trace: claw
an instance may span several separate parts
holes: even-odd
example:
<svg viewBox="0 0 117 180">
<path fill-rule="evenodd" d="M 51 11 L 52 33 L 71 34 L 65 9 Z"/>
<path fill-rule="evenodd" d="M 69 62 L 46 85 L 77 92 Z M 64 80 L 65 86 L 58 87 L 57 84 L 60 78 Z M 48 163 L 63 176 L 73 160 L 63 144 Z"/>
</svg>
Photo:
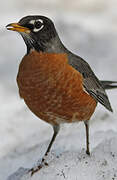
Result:
<svg viewBox="0 0 117 180">
<path fill-rule="evenodd" d="M 37 166 L 36 168 L 32 168 L 28 171 L 31 172 L 31 176 L 32 176 L 38 171 L 42 168 L 42 165 Z"/>
<path fill-rule="evenodd" d="M 31 176 L 32 176 L 42 168 L 42 165 L 40 165 L 35 169 L 33 168 L 29 171 L 31 172 Z"/>
<path fill-rule="evenodd" d="M 31 171 L 31 176 L 32 176 L 37 172 L 44 166 L 48 166 L 48 164 L 49 163 L 46 162 L 42 163 L 35 168 L 31 168 L 29 171 L 29 174 Z"/>
</svg>

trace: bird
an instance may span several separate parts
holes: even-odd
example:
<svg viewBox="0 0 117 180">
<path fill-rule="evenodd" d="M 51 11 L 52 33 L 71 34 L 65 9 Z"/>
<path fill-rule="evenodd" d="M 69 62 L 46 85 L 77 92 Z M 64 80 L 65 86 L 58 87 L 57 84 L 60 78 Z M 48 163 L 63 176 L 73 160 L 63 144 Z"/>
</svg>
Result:
<svg viewBox="0 0 117 180">
<path fill-rule="evenodd" d="M 84 59 L 77 55 L 73 53 L 65 47 L 60 38 L 53 22 L 50 18 L 40 15 L 31 15 L 21 18 L 18 23 L 11 23 L 6 26 L 7 30 L 15 31 L 19 33 L 22 37 L 26 45 L 27 50 L 25 54 L 20 63 L 17 78 L 17 82 L 19 90 L 19 94 L 24 100 L 29 109 L 38 117 L 42 120 L 50 124 L 53 128 L 53 132 L 54 132 L 48 147 L 41 161 L 40 165 L 35 169 L 31 169 L 32 175 L 39 170 L 44 166 L 47 165 L 46 158 L 57 136 L 60 129 L 60 124 L 65 123 L 84 122 L 86 131 L 86 153 L 90 156 L 89 139 L 89 121 L 94 112 L 98 102 L 111 112 L 113 112 L 112 108 L 105 90 L 110 89 L 117 88 L 117 82 L 113 81 L 103 81 L 99 80 L 93 71 L 90 66 Z"/>
</svg>

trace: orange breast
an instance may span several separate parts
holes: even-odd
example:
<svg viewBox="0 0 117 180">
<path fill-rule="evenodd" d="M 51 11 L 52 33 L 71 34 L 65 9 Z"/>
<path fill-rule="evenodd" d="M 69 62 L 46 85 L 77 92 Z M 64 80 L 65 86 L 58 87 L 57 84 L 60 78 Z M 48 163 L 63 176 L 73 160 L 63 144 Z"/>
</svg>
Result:
<svg viewBox="0 0 117 180">
<path fill-rule="evenodd" d="M 20 65 L 17 80 L 20 95 L 24 100 L 32 112 L 40 118 L 52 124 L 58 124 L 64 122 L 70 122 L 89 120 L 94 111 L 96 106 L 96 102 L 83 88 L 83 79 L 81 74 L 69 65 L 67 59 L 67 55 L 65 54 L 43 53 L 39 53 L 33 50 L 29 55 L 24 56 Z"/>
</svg>

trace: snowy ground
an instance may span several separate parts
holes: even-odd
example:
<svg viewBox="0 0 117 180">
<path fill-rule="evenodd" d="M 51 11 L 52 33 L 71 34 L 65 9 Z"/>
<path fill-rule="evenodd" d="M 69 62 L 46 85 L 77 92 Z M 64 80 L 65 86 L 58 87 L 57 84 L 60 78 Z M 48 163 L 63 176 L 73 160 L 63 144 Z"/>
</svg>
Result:
<svg viewBox="0 0 117 180">
<path fill-rule="evenodd" d="M 71 0 L 48 0 L 39 1 L 25 0 L 21 1 L 15 0 L 5 2 L 1 3 L 0 12 L 1 19 L 0 24 L 0 47 L 1 51 L 0 56 L 0 100 L 1 104 L 0 113 L 0 180 L 50 180 L 81 180 L 117 180 L 117 103 L 116 99 L 117 95 L 117 90 L 109 91 L 108 93 L 114 112 L 113 114 L 110 113 L 99 104 L 90 122 L 90 135 L 91 157 L 88 157 L 85 153 L 85 129 L 83 123 L 62 126 L 61 130 L 52 149 L 49 158 L 48 156 L 49 167 L 44 168 L 38 173 L 31 177 L 27 170 L 35 165 L 37 161 L 41 159 L 46 149 L 52 134 L 52 128 L 47 124 L 40 120 L 31 113 L 19 97 L 15 79 L 17 72 L 19 62 L 25 52 L 25 46 L 22 39 L 18 34 L 11 32 L 7 32 L 4 27 L 7 23 L 15 22 L 25 15 L 32 14 L 41 14 L 49 16 L 54 20 L 61 38 L 69 49 L 86 59 L 94 70 L 97 75 L 100 79 L 117 80 L 117 65 L 116 61 L 117 57 L 117 13 L 116 9 L 117 5 L 117 1 L 115 0 L 108 1 L 104 0 L 76 0 L 71 4 Z M 66 9 L 66 2 L 68 6 Z"/>
</svg>

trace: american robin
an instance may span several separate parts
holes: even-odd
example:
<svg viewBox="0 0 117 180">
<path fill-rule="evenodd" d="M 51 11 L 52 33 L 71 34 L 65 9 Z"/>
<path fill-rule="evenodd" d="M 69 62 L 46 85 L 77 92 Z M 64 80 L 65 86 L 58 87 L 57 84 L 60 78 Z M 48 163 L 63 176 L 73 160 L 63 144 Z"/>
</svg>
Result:
<svg viewBox="0 0 117 180">
<path fill-rule="evenodd" d="M 53 23 L 50 19 L 44 16 L 26 16 L 17 23 L 8 24 L 7 29 L 19 32 L 23 38 L 27 47 L 27 52 L 20 63 L 19 70 L 17 77 L 17 85 L 18 83 L 20 97 L 24 99 L 25 102 L 31 111 L 41 119 L 52 125 L 54 133 L 49 145 L 40 165 L 36 170 L 32 170 L 32 174 L 39 169 L 44 165 L 46 165 L 45 158 L 48 154 L 55 139 L 59 131 L 61 123 L 70 123 L 82 121 L 84 122 L 86 129 L 86 153 L 90 156 L 89 143 L 89 121 L 96 107 L 98 102 L 102 104 L 107 109 L 112 112 L 112 109 L 109 100 L 105 91 L 105 89 L 109 89 L 117 87 L 116 85 L 113 85 L 114 81 L 100 81 L 96 76 L 87 62 L 80 57 L 74 54 L 67 49 L 63 44 L 60 39 Z"/>
</svg>

